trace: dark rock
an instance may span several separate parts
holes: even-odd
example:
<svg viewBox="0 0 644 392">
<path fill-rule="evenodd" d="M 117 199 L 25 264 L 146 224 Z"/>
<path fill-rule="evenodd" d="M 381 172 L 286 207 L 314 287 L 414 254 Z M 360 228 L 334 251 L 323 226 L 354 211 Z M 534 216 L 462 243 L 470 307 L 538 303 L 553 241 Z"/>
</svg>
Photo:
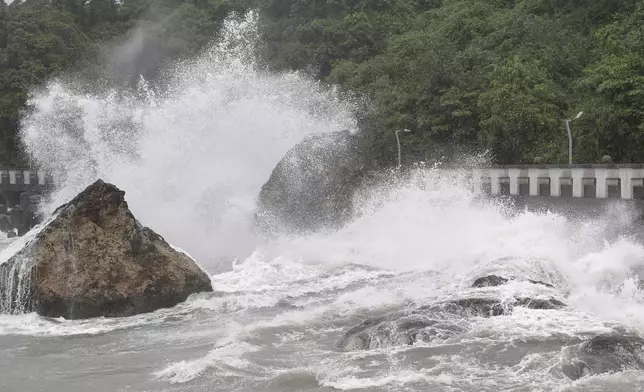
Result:
<svg viewBox="0 0 644 392">
<path fill-rule="evenodd" d="M 472 286 L 474 288 L 489 287 L 493 287 L 500 286 L 508 282 L 508 279 L 494 275 L 487 276 L 476 279 Z"/>
<path fill-rule="evenodd" d="M 372 349 L 383 346 L 412 344 L 418 341 L 428 342 L 437 339 L 446 339 L 464 332 L 467 328 L 467 319 L 473 317 L 491 317 L 511 314 L 514 306 L 520 306 L 532 309 L 556 309 L 566 306 L 561 302 L 552 298 L 547 300 L 527 298 L 518 298 L 513 302 L 505 304 L 499 300 L 484 298 L 467 298 L 421 306 L 412 310 L 393 312 L 380 317 L 369 319 L 350 329 L 338 344 L 339 348 L 346 351 Z"/>
<path fill-rule="evenodd" d="M 529 279 L 528 281 L 533 284 L 535 284 L 542 285 L 548 287 L 553 288 L 555 287 L 551 284 L 540 281 L 531 280 Z"/>
<path fill-rule="evenodd" d="M 413 310 L 393 312 L 381 317 L 366 320 L 359 325 L 350 329 L 337 345 L 344 351 L 371 349 L 385 346 L 413 344 L 418 341 L 428 342 L 437 339 L 443 340 L 462 333 L 466 330 L 465 319 L 469 317 L 486 317 L 504 315 L 507 311 L 498 300 L 477 298 L 453 300 L 452 301 L 423 306 Z"/>
<path fill-rule="evenodd" d="M 475 280 L 475 281 L 472 285 L 473 288 L 492 287 L 500 286 L 507 283 L 509 279 L 502 277 L 494 275 L 490 275 L 488 276 L 482 277 Z M 547 287 L 554 288 L 553 284 L 545 283 L 545 282 L 528 279 L 529 283 L 543 285 Z"/>
<path fill-rule="evenodd" d="M 345 351 L 362 350 L 370 347 L 371 334 L 369 330 L 387 320 L 386 316 L 365 320 L 360 324 L 350 329 L 345 335 L 342 340 L 338 343 L 338 347 Z"/>
<path fill-rule="evenodd" d="M 532 309 L 548 310 L 551 309 L 557 309 L 567 306 L 562 302 L 553 298 L 547 299 L 517 298 L 515 305 Z"/>
<path fill-rule="evenodd" d="M 386 316 L 368 320 L 349 330 L 338 344 L 339 348 L 344 351 L 365 350 L 400 345 L 411 345 L 418 341 L 429 342 L 437 339 L 444 340 L 462 333 L 466 330 L 461 319 L 451 314 L 438 312 L 431 314 L 423 314 L 419 313 L 405 314 L 401 312 L 396 312 Z"/>
<path fill-rule="evenodd" d="M 627 370 L 644 370 L 644 339 L 634 335 L 619 335 L 605 334 L 594 337 L 588 341 L 580 344 L 568 347 L 562 352 L 562 372 L 568 377 L 575 380 L 585 376 L 610 372 L 617 372 Z"/>
<path fill-rule="evenodd" d="M 75 319 L 103 316 L 110 317 L 134 315 L 176 305 L 193 293 L 213 290 L 208 275 L 188 256 L 172 248 L 162 237 L 140 224 L 131 213 L 124 199 L 124 192 L 112 185 L 98 180 L 68 203 L 58 208 L 50 222 L 6 262 L 0 265 L 0 309 L 5 312 L 36 312 L 42 316 Z"/>
<path fill-rule="evenodd" d="M 339 227 L 353 216 L 353 196 L 359 185 L 362 174 L 363 163 L 357 147 L 357 141 L 347 131 L 311 136 L 292 148 L 275 167 L 267 183 L 262 187 L 258 201 L 257 221 L 260 227 L 269 232 L 275 231 L 301 233 Z"/>
<path fill-rule="evenodd" d="M 470 298 L 451 301 L 441 304 L 431 305 L 428 309 L 436 311 L 437 310 L 443 311 L 464 317 L 486 317 L 497 316 L 506 314 L 508 310 L 499 300 L 478 298 Z"/>
</svg>

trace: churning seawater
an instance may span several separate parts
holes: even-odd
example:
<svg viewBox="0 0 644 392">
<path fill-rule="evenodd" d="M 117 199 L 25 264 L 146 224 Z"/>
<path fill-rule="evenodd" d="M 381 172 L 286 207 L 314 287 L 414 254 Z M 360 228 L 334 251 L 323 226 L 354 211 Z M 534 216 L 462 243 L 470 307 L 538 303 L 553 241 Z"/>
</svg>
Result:
<svg viewBox="0 0 644 392">
<path fill-rule="evenodd" d="M 276 392 L 353 390 L 366 391 L 634 391 L 644 388 L 644 374 L 634 371 L 592 376 L 573 382 L 561 373 L 562 348 L 603 332 L 629 330 L 644 334 L 644 297 L 638 282 L 644 259 L 644 248 L 633 236 L 628 211 L 608 210 L 602 218 L 574 219 L 554 213 L 517 212 L 472 192 L 463 174 L 421 167 L 401 179 L 393 179 L 360 193 L 356 201 L 360 208 L 355 220 L 336 232 L 300 237 L 266 239 L 252 230 L 252 214 L 259 189 L 284 153 L 307 134 L 354 128 L 350 104 L 308 78 L 295 73 L 273 74 L 259 69 L 251 55 L 256 33 L 256 16 L 251 14 L 244 20 L 227 22 L 222 40 L 199 58 L 172 67 L 162 93 L 141 84 L 139 95 L 115 91 L 93 95 L 79 92 L 74 86 L 54 82 L 31 100 L 36 110 L 24 121 L 23 140 L 37 163 L 64 174 L 66 181 L 48 208 L 61 203 L 99 176 L 124 189 L 131 208 L 138 219 L 193 255 L 210 273 L 216 293 L 196 295 L 174 308 L 128 318 L 71 321 L 28 315 L 0 315 L 0 392 L 29 391 L 66 392 L 85 391 L 265 391 Z M 367 318 L 448 299 L 479 297 L 507 300 L 517 295 L 561 300 L 569 306 L 556 310 L 515 309 L 509 316 L 461 319 L 462 334 L 413 345 L 384 344 L 372 350 L 342 351 L 336 345 L 348 330 Z M 490 288 L 470 288 L 476 278 L 491 274 L 517 277 L 506 285 Z M 528 283 L 526 278 L 551 283 L 554 288 Z"/>
</svg>

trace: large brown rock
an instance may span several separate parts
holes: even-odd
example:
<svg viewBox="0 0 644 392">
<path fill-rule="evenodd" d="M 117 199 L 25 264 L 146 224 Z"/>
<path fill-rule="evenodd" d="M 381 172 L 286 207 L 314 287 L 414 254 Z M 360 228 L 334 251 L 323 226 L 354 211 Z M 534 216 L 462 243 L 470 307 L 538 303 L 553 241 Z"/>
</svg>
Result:
<svg viewBox="0 0 644 392">
<path fill-rule="evenodd" d="M 0 308 L 6 312 L 35 312 L 44 316 L 77 319 L 104 316 L 109 317 L 128 316 L 173 306 L 185 300 L 192 293 L 212 290 L 210 278 L 190 257 L 174 249 L 159 235 L 139 223 L 129 210 L 123 191 L 112 185 L 99 180 L 57 210 L 53 219 L 6 262 L 0 265 Z"/>
</svg>

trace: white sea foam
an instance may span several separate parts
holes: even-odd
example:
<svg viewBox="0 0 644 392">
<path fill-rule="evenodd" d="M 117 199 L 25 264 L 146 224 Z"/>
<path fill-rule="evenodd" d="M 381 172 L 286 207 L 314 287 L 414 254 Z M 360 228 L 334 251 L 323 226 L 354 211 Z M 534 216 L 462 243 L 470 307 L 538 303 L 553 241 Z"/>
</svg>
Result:
<svg viewBox="0 0 644 392">
<path fill-rule="evenodd" d="M 260 348 L 247 343 L 227 340 L 222 342 L 218 342 L 217 347 L 204 357 L 194 360 L 174 363 L 155 373 L 156 377 L 166 379 L 172 383 L 184 383 L 194 379 L 208 369 L 214 369 L 223 371 L 223 376 L 233 374 L 237 371 L 242 371 L 251 366 L 251 362 L 242 358 L 244 354 L 258 350 Z"/>
<path fill-rule="evenodd" d="M 48 318 L 39 316 L 33 312 L 29 314 L 13 315 L 0 315 L 0 335 L 52 336 L 96 335 L 141 325 L 147 322 L 145 318 L 109 319 L 102 318 L 85 320 L 71 321 L 60 318 Z"/>
<path fill-rule="evenodd" d="M 257 13 L 250 13 L 245 19 L 231 18 L 225 22 L 220 40 L 199 57 L 172 65 L 161 85 L 154 88 L 143 82 L 135 93 L 117 90 L 93 92 L 91 86 L 80 82 L 75 85 L 52 80 L 43 91 L 31 96 L 30 103 L 34 109 L 23 121 L 21 135 L 28 152 L 38 164 L 59 174 L 65 179 L 64 185 L 53 197 L 49 210 L 67 200 L 97 178 L 112 182 L 126 192 L 126 198 L 134 214 L 142 223 L 163 235 L 170 242 L 188 251 L 208 267 L 220 260 L 247 256 L 259 242 L 252 228 L 255 200 L 261 187 L 285 152 L 307 135 L 355 128 L 351 105 L 341 100 L 334 91 L 296 72 L 268 73 L 255 62 L 254 53 L 257 37 Z"/>
</svg>

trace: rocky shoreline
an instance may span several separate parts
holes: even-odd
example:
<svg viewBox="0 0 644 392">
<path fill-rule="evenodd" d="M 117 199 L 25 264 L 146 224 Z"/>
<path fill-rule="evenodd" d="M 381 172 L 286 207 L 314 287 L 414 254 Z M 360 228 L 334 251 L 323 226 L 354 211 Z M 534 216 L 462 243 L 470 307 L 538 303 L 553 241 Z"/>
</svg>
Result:
<svg viewBox="0 0 644 392">
<path fill-rule="evenodd" d="M 538 298 L 516 297 L 507 301 L 481 297 L 473 297 L 426 305 L 413 309 L 392 312 L 382 316 L 365 320 L 360 324 L 350 329 L 337 344 L 338 349 L 342 351 L 371 350 L 391 346 L 447 341 L 467 332 L 471 318 L 509 316 L 517 306 L 546 311 L 565 308 L 566 304 L 554 298 Z M 558 367 L 563 375 L 574 380 L 591 375 L 629 370 L 644 370 L 644 339 L 636 334 L 622 331 L 597 335 L 587 340 L 576 340 L 562 347 L 562 358 Z M 494 287 L 504 285 L 513 279 L 494 275 L 490 275 L 476 279 L 471 287 L 476 288 Z M 540 285 L 554 289 L 553 285 L 545 282 L 528 280 L 531 284 Z"/>
</svg>

